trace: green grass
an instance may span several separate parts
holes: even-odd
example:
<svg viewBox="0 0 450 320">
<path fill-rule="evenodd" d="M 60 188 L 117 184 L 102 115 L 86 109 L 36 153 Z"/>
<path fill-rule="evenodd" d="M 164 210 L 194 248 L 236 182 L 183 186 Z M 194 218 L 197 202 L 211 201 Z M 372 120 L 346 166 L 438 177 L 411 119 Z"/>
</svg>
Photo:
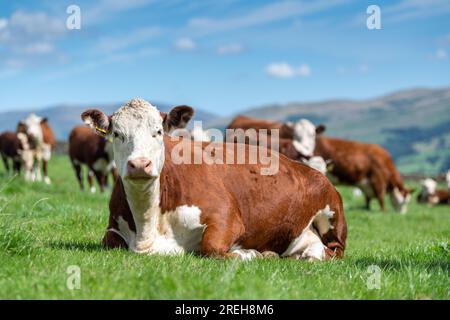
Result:
<svg viewBox="0 0 450 320">
<path fill-rule="evenodd" d="M 390 210 L 385 213 L 379 212 L 375 203 L 373 212 L 362 210 L 363 198 L 353 198 L 351 188 L 340 188 L 345 203 L 349 232 L 345 259 L 339 261 L 310 263 L 285 259 L 279 260 L 260 260 L 248 262 L 212 260 L 191 255 L 177 257 L 143 256 L 120 250 L 102 250 L 100 244 L 108 219 L 108 195 L 83 193 L 79 191 L 73 172 L 66 157 L 58 156 L 49 164 L 53 185 L 48 186 L 41 183 L 27 184 L 20 178 L 11 179 L 0 173 L 0 299 L 114 299 L 118 298 L 157 299 L 429 299 L 450 299 L 449 267 L 450 263 L 450 205 L 431 208 L 412 202 L 407 215 L 399 215 Z M 67 268 L 72 265 L 79 266 L 81 271 L 81 288 L 73 291 L 67 288 Z M 380 289 L 368 289 L 367 284 L 371 264 L 381 269 Z"/>
</svg>

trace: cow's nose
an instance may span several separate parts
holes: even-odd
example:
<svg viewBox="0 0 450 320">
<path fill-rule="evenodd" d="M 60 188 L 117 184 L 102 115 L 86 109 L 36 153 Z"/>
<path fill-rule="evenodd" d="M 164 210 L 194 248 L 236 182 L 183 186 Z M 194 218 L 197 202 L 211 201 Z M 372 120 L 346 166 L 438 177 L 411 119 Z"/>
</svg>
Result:
<svg viewBox="0 0 450 320">
<path fill-rule="evenodd" d="M 127 169 L 128 177 L 133 178 L 147 178 L 151 177 L 152 165 L 151 161 L 147 158 L 141 157 L 142 158 L 138 158 L 131 160 L 130 159 L 127 163 Z"/>
</svg>

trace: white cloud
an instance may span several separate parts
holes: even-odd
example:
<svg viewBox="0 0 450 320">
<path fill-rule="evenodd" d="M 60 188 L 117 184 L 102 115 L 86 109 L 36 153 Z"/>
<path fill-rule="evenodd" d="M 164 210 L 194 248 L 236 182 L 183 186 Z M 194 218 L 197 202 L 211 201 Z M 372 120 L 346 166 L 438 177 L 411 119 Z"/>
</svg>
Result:
<svg viewBox="0 0 450 320">
<path fill-rule="evenodd" d="M 294 67 L 284 62 L 278 63 L 272 63 L 266 67 L 266 73 L 270 76 L 278 78 L 292 78 L 300 76 L 309 76 L 311 73 L 311 69 L 307 64 L 303 64 L 298 67 Z"/>
<path fill-rule="evenodd" d="M 48 16 L 46 13 L 40 12 L 31 13 L 22 11 L 15 11 L 8 20 L 2 19 L 0 31 L 0 44 L 3 44 L 7 48 L 15 52 L 32 54 L 37 53 L 41 54 L 50 52 L 54 41 L 63 36 L 65 31 L 64 20 Z"/>
<path fill-rule="evenodd" d="M 442 49 L 438 49 L 435 54 L 435 58 L 439 60 L 442 60 L 447 59 L 448 55 L 446 51 L 447 50 L 445 50 L 441 48 Z"/>
<path fill-rule="evenodd" d="M 6 28 L 6 27 L 8 24 L 8 20 L 6 19 L 0 18 L 0 30 Z"/>
<path fill-rule="evenodd" d="M 196 49 L 197 47 L 196 43 L 190 38 L 186 37 L 182 37 L 184 38 L 179 38 L 179 39 L 175 41 L 174 46 L 177 50 L 182 51 L 192 51 Z"/>
<path fill-rule="evenodd" d="M 234 43 L 231 44 L 222 45 L 216 48 L 218 49 L 216 50 L 218 54 L 223 55 L 238 54 L 244 51 L 243 47 L 240 44 Z"/>
</svg>

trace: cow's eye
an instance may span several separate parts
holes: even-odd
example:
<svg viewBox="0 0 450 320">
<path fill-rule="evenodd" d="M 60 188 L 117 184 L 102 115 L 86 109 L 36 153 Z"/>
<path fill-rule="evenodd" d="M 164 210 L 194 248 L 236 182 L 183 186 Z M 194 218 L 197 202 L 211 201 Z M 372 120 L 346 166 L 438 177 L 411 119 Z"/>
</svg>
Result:
<svg viewBox="0 0 450 320">
<path fill-rule="evenodd" d="M 113 135 L 115 139 L 119 139 L 119 140 L 123 141 L 123 137 L 117 132 L 114 132 Z"/>
<path fill-rule="evenodd" d="M 157 133 L 152 135 L 153 138 L 156 138 L 157 135 L 160 136 L 162 135 L 162 130 L 161 129 L 157 131 Z"/>
</svg>

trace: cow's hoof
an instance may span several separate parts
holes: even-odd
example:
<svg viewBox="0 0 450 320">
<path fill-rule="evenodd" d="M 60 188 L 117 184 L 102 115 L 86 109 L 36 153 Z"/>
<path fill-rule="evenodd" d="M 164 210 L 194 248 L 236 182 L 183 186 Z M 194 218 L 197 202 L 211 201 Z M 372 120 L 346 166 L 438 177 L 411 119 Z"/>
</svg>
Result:
<svg viewBox="0 0 450 320">
<path fill-rule="evenodd" d="M 259 251 L 252 249 L 236 249 L 231 252 L 231 253 L 233 257 L 242 260 L 247 261 L 255 259 L 259 259 L 263 258 L 263 256 Z"/>
<path fill-rule="evenodd" d="M 91 187 L 90 190 L 91 193 L 95 193 L 96 192 L 96 188 L 95 187 Z"/>
<path fill-rule="evenodd" d="M 51 181 L 49 177 L 44 177 L 44 182 L 48 185 L 52 184 L 51 183 Z"/>
<path fill-rule="evenodd" d="M 263 258 L 267 259 L 274 258 L 278 258 L 280 257 L 278 253 L 271 251 L 266 251 L 262 252 L 262 254 Z"/>
</svg>

